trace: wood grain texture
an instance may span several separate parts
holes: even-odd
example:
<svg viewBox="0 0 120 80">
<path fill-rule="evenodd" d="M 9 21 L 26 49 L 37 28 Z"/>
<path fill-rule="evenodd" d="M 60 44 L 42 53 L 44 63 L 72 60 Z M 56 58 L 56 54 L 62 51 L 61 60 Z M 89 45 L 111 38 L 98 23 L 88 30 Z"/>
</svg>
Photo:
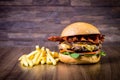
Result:
<svg viewBox="0 0 120 80">
<path fill-rule="evenodd" d="M 56 35 L 59 36 L 61 32 L 68 24 L 79 21 L 86 22 L 90 23 L 94 25 L 100 30 L 102 34 L 106 35 L 105 38 L 105 44 L 106 42 L 115 43 L 113 42 L 119 43 L 120 39 L 119 34 L 120 36 L 120 23 L 119 25 L 120 19 L 120 14 L 119 16 L 120 8 L 118 7 L 82 7 L 76 6 L 78 7 L 64 6 L 0 6 L 0 46 L 30 46 L 38 44 L 44 45 L 44 41 L 46 43 L 48 43 L 47 38 L 48 37 L 52 35 Z"/>
<path fill-rule="evenodd" d="M 59 62 L 58 65 L 55 66 L 51 65 L 39 65 L 32 68 L 29 68 L 23 67 L 19 64 L 18 59 L 23 54 L 31 52 L 33 49 L 34 51 L 34 47 L 0 47 L 0 80 L 119 80 L 120 72 L 119 70 L 120 66 L 120 53 L 119 55 L 120 50 L 120 46 L 116 47 L 114 46 L 108 47 L 110 46 L 107 46 L 103 47 L 103 49 L 107 54 L 107 56 L 101 58 L 101 61 L 99 63 L 90 65 L 72 65 L 66 64 Z M 50 48 L 56 50 L 55 47 L 57 46 L 53 46 Z"/>
<path fill-rule="evenodd" d="M 25 5 L 29 6 L 33 5 L 32 6 L 38 5 L 36 6 L 108 6 L 106 7 L 111 6 L 120 6 L 120 1 L 118 0 L 0 0 L 0 5 L 23 5 L 21 6 Z"/>
</svg>

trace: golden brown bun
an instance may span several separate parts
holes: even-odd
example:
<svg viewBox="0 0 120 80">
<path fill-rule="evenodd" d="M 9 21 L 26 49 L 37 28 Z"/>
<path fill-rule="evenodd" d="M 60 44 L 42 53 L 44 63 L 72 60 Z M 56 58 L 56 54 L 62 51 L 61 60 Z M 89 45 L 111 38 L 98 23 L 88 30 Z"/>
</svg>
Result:
<svg viewBox="0 0 120 80">
<path fill-rule="evenodd" d="M 79 35 L 92 34 L 100 34 L 99 30 L 94 26 L 88 23 L 82 22 L 75 22 L 77 23 L 73 23 L 69 25 L 65 28 L 64 29 L 61 34 L 61 37 L 66 36 L 70 36 Z"/>
<path fill-rule="evenodd" d="M 99 55 L 89 56 L 80 56 L 79 58 L 75 59 L 73 58 L 69 55 L 65 55 L 60 53 L 59 56 L 60 61 L 65 63 L 72 64 L 88 64 L 95 63 L 99 62 L 99 61 L 101 57 L 100 55 L 98 56 Z"/>
</svg>

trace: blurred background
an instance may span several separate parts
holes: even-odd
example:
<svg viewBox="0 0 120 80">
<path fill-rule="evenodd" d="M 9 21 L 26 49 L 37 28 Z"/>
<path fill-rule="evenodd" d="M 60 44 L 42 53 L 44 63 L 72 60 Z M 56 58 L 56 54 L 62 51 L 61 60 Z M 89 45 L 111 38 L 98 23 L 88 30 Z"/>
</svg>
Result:
<svg viewBox="0 0 120 80">
<path fill-rule="evenodd" d="M 105 43 L 103 44 L 111 46 L 112 45 L 119 46 L 120 40 L 120 0 L 0 0 L 0 46 L 34 46 L 37 44 L 41 45 L 42 46 L 50 47 L 52 45 L 56 45 L 56 43 L 50 42 L 47 39 L 47 37 L 54 35 L 59 36 L 63 28 L 67 25 L 71 23 L 79 21 L 83 22 L 87 22 L 92 24 L 96 26 L 101 32 L 101 33 L 105 35 Z"/>
</svg>

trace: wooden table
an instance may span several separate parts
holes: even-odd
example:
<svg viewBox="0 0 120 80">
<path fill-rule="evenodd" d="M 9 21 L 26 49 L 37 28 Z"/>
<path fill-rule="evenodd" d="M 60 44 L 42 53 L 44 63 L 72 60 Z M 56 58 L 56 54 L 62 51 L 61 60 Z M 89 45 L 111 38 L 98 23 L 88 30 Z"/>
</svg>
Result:
<svg viewBox="0 0 120 80">
<path fill-rule="evenodd" d="M 96 64 L 90 65 L 72 65 L 66 64 L 59 62 L 58 65 L 55 66 L 51 65 L 39 65 L 32 68 L 30 68 L 22 67 L 19 63 L 18 58 L 22 55 L 26 53 L 28 53 L 35 49 L 32 47 L 0 47 L 0 80 L 119 80 L 120 74 L 120 46 L 106 46 L 102 48 L 107 54 L 107 56 L 103 57 L 102 58 L 100 62 Z"/>
</svg>

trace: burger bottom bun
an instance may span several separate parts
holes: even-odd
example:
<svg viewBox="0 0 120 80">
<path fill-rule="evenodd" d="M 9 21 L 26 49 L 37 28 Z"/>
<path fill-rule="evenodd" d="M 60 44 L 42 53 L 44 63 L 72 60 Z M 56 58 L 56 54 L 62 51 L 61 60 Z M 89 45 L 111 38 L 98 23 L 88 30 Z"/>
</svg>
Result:
<svg viewBox="0 0 120 80">
<path fill-rule="evenodd" d="M 101 57 L 100 55 L 88 56 L 81 56 L 78 58 L 77 59 L 73 58 L 69 55 L 65 55 L 60 53 L 59 56 L 60 61 L 65 63 L 72 64 L 88 64 L 95 63 L 99 62 L 99 61 Z"/>
</svg>

